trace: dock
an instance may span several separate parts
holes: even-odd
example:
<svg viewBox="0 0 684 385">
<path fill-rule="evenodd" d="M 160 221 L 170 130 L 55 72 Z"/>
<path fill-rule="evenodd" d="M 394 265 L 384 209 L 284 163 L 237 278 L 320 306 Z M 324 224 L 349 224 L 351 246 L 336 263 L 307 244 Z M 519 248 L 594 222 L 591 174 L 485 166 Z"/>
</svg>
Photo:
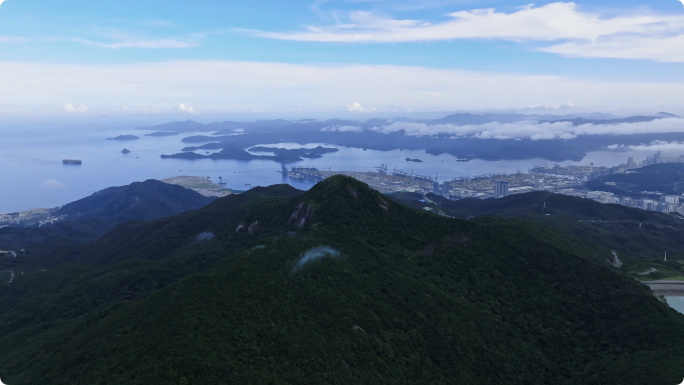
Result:
<svg viewBox="0 0 684 385">
<path fill-rule="evenodd" d="M 232 191 L 224 186 L 223 178 L 219 177 L 221 181 L 220 184 L 216 183 L 205 177 L 191 176 L 179 176 L 161 180 L 161 182 L 169 184 L 178 185 L 195 191 L 204 196 L 211 197 L 221 197 L 231 195 Z"/>
</svg>

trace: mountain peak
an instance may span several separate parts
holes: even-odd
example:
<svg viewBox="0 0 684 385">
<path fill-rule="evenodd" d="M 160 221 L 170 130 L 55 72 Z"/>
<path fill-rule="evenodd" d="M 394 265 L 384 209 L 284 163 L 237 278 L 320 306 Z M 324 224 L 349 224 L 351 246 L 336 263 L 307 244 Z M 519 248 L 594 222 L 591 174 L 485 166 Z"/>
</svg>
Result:
<svg viewBox="0 0 684 385">
<path fill-rule="evenodd" d="M 333 196 L 343 196 L 355 199 L 376 199 L 382 196 L 381 194 L 364 183 L 351 177 L 343 175 L 335 175 L 320 182 L 310 189 L 306 196 L 314 200 L 319 200 L 321 197 L 325 200 Z"/>
</svg>

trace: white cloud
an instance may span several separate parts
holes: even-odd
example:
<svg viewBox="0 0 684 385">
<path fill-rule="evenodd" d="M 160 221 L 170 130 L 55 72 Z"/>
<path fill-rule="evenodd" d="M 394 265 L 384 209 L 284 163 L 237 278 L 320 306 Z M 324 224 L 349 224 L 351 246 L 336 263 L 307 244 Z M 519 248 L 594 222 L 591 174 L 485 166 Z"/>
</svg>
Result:
<svg viewBox="0 0 684 385">
<path fill-rule="evenodd" d="M 347 111 L 352 112 L 371 112 L 376 110 L 374 107 L 366 108 L 357 102 L 354 102 L 350 105 L 346 105 L 347 109 Z"/>
<path fill-rule="evenodd" d="M 502 123 L 494 122 L 481 125 L 469 125 L 461 126 L 449 124 L 429 125 L 421 123 L 395 122 L 387 126 L 372 128 L 377 132 L 389 134 L 400 132 L 410 136 L 448 136 L 452 138 L 466 137 L 488 139 L 514 139 L 525 138 L 535 140 L 564 139 L 571 139 L 581 135 L 623 135 L 653 133 L 670 133 L 675 132 L 684 133 L 684 118 L 666 118 L 649 122 L 631 123 L 624 123 L 613 125 L 599 125 L 589 124 L 574 126 L 571 122 L 539 123 L 528 121 L 509 123 Z"/>
<path fill-rule="evenodd" d="M 568 110 L 574 108 L 574 107 L 573 103 L 565 103 L 565 104 L 553 106 L 545 105 L 541 105 L 531 106 L 523 108 L 524 110 L 535 111 L 549 111 L 564 110 Z"/>
<path fill-rule="evenodd" d="M 5 0 L 0 0 L 0 7 L 4 1 L 7 1 Z"/>
<path fill-rule="evenodd" d="M 568 122 L 538 124 L 535 122 L 524 122 L 506 123 L 504 124 L 496 122 L 479 125 L 469 125 L 461 126 L 449 124 L 429 125 L 421 123 L 395 122 L 388 126 L 372 128 L 374 130 L 383 133 L 387 133 L 402 132 L 407 135 L 412 136 L 431 136 L 446 135 L 453 138 L 462 137 L 472 137 L 486 139 L 505 139 L 528 138 L 533 140 L 550 139 L 571 139 L 577 136 L 573 133 L 572 123 Z"/>
<path fill-rule="evenodd" d="M 644 144 L 636 146 L 628 146 L 624 147 L 631 150 L 644 151 L 652 151 L 675 152 L 684 152 L 684 143 L 675 141 L 671 142 L 661 141 L 654 141 L 649 144 Z M 608 148 L 613 147 L 612 145 Z"/>
<path fill-rule="evenodd" d="M 43 186 L 52 189 L 61 189 L 66 188 L 64 184 L 54 179 L 47 179 L 43 182 Z"/>
<path fill-rule="evenodd" d="M 306 65 L 258 62 L 202 61 L 184 61 L 114 65 L 79 65 L 44 63 L 0 62 L 0 74 L 13 74 L 0 77 L 0 107 L 11 109 L 44 109 L 54 105 L 54 100 L 88 100 L 90 109 L 106 112 L 120 112 L 122 105 L 139 111 L 178 112 L 168 109 L 183 100 L 192 100 L 194 110 L 209 111 L 252 111 L 256 109 L 267 111 L 304 110 L 308 113 L 337 113 L 372 109 L 366 106 L 374 106 L 376 112 L 388 111 L 451 111 L 456 110 L 526 108 L 530 106 L 560 106 L 571 100 L 581 106 L 611 107 L 636 107 L 647 110 L 663 110 L 662 104 L 670 105 L 670 112 L 678 113 L 677 106 L 684 109 L 684 82 L 633 82 L 601 81 L 555 76 L 526 75 L 387 65 Z M 425 100 L 425 95 L 440 94 L 438 99 Z"/>
<path fill-rule="evenodd" d="M 354 126 L 332 126 L 328 127 L 324 127 L 321 131 L 336 132 L 358 132 L 362 131 L 362 127 Z"/>
<path fill-rule="evenodd" d="M 621 36 L 608 37 L 591 42 L 571 42 L 555 45 L 550 47 L 542 48 L 542 51 L 560 54 L 568 56 L 631 59 L 651 59 L 662 62 L 684 62 L 684 34 L 680 35 L 667 37 L 659 37 L 645 36 L 647 37 L 633 36 L 627 37 Z"/>
<path fill-rule="evenodd" d="M 12 43 L 27 42 L 28 40 L 27 38 L 23 37 L 2 36 L 0 36 L 0 37 L 0 43 Z"/>
<path fill-rule="evenodd" d="M 90 109 L 89 108 L 83 105 L 81 105 L 77 107 L 70 103 L 68 103 L 63 106 L 63 111 L 69 113 L 83 113 Z"/>
<path fill-rule="evenodd" d="M 172 39 L 145 40 L 135 39 L 126 39 L 111 43 L 104 43 L 78 38 L 70 38 L 66 39 L 60 39 L 62 40 L 96 46 L 106 48 L 118 49 L 121 48 L 134 48 L 157 49 L 175 49 L 188 48 L 197 46 L 195 42 Z"/>
<path fill-rule="evenodd" d="M 619 16 L 610 18 L 603 18 L 598 15 L 579 11 L 577 4 L 570 2 L 558 2 L 537 7 L 530 5 L 511 13 L 498 12 L 493 9 L 480 9 L 450 13 L 451 20 L 437 23 L 408 19 L 400 20 L 381 17 L 365 11 L 349 12 L 348 22 L 323 27 L 311 26 L 300 32 L 279 32 L 247 31 L 258 36 L 275 39 L 317 42 L 376 43 L 432 41 L 462 39 L 497 39 L 515 41 L 559 42 L 559 44 L 543 47 L 543 51 L 576 56 L 645 59 L 660 61 L 684 61 L 684 16 L 673 16 L 653 14 Z"/>
<path fill-rule="evenodd" d="M 180 103 L 175 107 L 172 109 L 177 112 L 192 114 L 195 115 L 197 114 L 192 106 L 186 106 L 185 104 L 181 103 Z"/>
</svg>

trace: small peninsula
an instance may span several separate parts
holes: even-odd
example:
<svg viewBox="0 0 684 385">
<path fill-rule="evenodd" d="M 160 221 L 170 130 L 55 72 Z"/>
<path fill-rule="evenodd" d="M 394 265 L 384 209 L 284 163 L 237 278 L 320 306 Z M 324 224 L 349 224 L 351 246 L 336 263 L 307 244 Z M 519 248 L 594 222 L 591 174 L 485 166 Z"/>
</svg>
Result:
<svg viewBox="0 0 684 385">
<path fill-rule="evenodd" d="M 107 140 L 116 140 L 120 141 L 135 140 L 139 139 L 139 137 L 134 135 L 119 135 L 119 136 L 112 138 L 107 138 Z"/>
</svg>

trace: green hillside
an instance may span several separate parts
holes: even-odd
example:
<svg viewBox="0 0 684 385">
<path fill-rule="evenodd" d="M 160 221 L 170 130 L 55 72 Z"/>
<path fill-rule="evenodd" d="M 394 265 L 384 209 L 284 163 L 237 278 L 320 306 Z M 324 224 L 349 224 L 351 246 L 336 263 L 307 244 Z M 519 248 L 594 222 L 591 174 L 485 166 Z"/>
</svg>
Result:
<svg viewBox="0 0 684 385">
<path fill-rule="evenodd" d="M 19 258 L 15 258 L 9 254 L 0 254 L 0 269 L 12 269 L 31 270 L 46 267 L 55 251 L 72 254 L 86 244 L 91 243 L 123 222 L 151 220 L 175 215 L 185 211 L 200 208 L 212 202 L 215 198 L 206 197 L 192 190 L 154 180 L 147 180 L 143 182 L 135 182 L 125 186 L 111 187 L 97 192 L 87 197 L 65 205 L 55 212 L 54 216 L 63 217 L 57 224 L 40 227 L 7 227 L 0 229 L 0 250 L 24 250 Z"/>
<path fill-rule="evenodd" d="M 8 384 L 285 384 L 412 383 L 619 384 L 678 383 L 684 375 L 684 317 L 660 302 L 645 286 L 616 272 L 604 262 L 607 249 L 529 221 L 497 218 L 453 219 L 413 210 L 390 200 L 356 180 L 339 176 L 327 179 L 305 193 L 280 185 L 222 198 L 201 209 L 151 222 L 123 224 L 83 251 L 52 256 L 60 263 L 44 271 L 26 273 L 0 288 L 0 371 Z M 298 260 L 320 257 L 301 266 Z"/>
<path fill-rule="evenodd" d="M 638 280 L 648 280 L 680 277 L 684 277 L 684 221 L 681 216 L 649 211 L 612 204 L 603 204 L 591 200 L 543 191 L 517 194 L 503 198 L 483 200 L 468 198 L 455 201 L 431 194 L 424 200 L 422 195 L 413 193 L 394 193 L 390 198 L 416 209 L 428 209 L 462 219 L 489 216 L 508 218 L 519 218 L 534 221 L 602 246 L 608 249 L 604 259 L 612 259 L 612 251 L 616 251 L 623 265 L 620 271 Z M 664 251 L 668 252 L 668 260 L 664 261 Z"/>
<path fill-rule="evenodd" d="M 595 190 L 612 192 L 621 195 L 637 197 L 643 197 L 658 198 L 652 192 L 659 192 L 666 194 L 679 195 L 684 192 L 684 163 L 660 163 L 633 170 L 629 173 L 609 174 L 587 182 L 586 185 L 589 189 Z M 647 191 L 652 194 L 643 194 L 642 191 Z"/>
</svg>

